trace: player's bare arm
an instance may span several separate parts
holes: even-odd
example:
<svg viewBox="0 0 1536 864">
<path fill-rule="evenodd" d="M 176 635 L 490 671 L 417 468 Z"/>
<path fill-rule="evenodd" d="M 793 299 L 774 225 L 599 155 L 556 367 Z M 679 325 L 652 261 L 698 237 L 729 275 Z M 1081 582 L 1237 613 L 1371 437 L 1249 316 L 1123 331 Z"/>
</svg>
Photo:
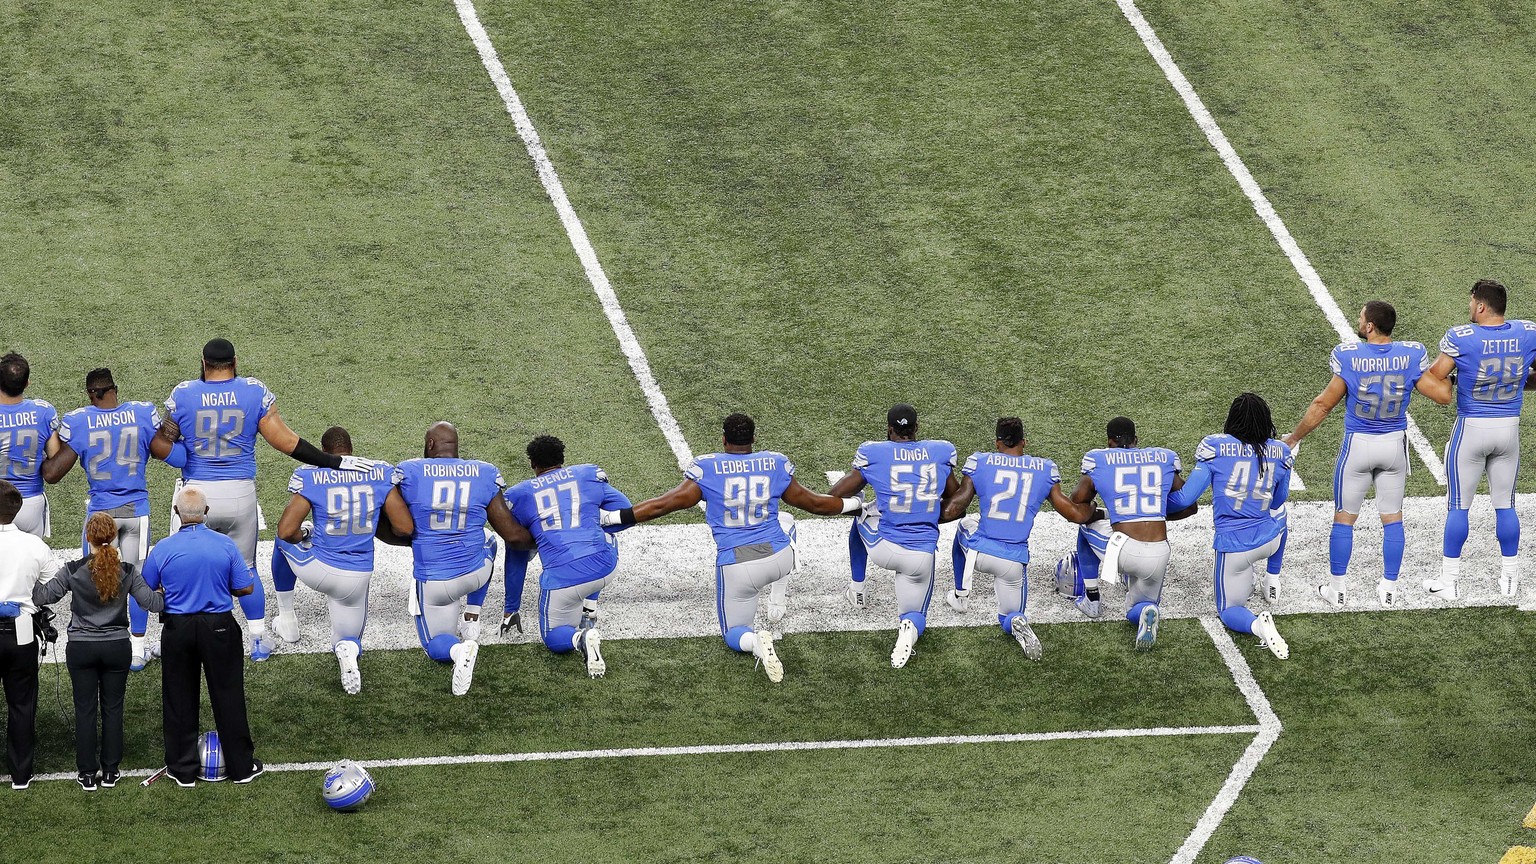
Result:
<svg viewBox="0 0 1536 864">
<path fill-rule="evenodd" d="M 676 487 L 665 493 L 634 505 L 630 510 L 633 518 L 627 522 L 621 521 L 615 524 L 631 524 L 650 521 L 675 512 L 697 506 L 702 500 L 702 489 L 691 479 L 686 479 Z"/>
<path fill-rule="evenodd" d="M 1288 446 L 1294 449 L 1304 438 L 1318 427 L 1344 398 L 1347 391 L 1347 384 L 1341 376 L 1334 375 L 1324 389 L 1308 406 L 1303 417 L 1294 430 L 1282 439 Z"/>
<path fill-rule="evenodd" d="M 865 488 L 867 482 L 859 470 L 853 468 L 833 485 L 826 494 L 832 497 L 843 498 L 857 494 Z"/>
<path fill-rule="evenodd" d="M 79 459 L 76 453 L 71 447 L 63 447 L 58 452 L 47 456 L 40 469 L 41 476 L 45 483 L 56 484 L 70 471 Z"/>
<path fill-rule="evenodd" d="M 943 513 L 950 503 L 958 493 L 960 488 L 960 483 L 957 479 L 957 472 L 951 471 L 946 481 L 945 489 L 941 495 L 940 505 L 941 521 L 946 521 L 941 518 Z"/>
<path fill-rule="evenodd" d="M 155 435 L 150 441 L 150 452 L 153 457 L 162 461 L 166 461 L 170 455 L 175 445 L 182 438 L 178 423 L 169 417 L 165 417 Z"/>
<path fill-rule="evenodd" d="M 486 507 L 488 525 L 512 548 L 530 550 L 535 548 L 535 541 L 528 529 L 514 518 L 505 500 L 501 495 L 496 495 Z"/>
<path fill-rule="evenodd" d="M 1048 500 L 1052 507 L 1066 520 L 1078 524 L 1086 524 L 1093 521 L 1095 510 L 1090 503 L 1079 503 L 1073 500 L 1066 494 L 1059 483 L 1052 485 L 1049 493 Z M 963 482 L 969 486 L 969 477 Z"/>
<path fill-rule="evenodd" d="M 67 450 L 70 448 L 64 448 L 62 441 L 57 431 L 53 431 L 50 435 L 45 445 L 45 453 L 49 458 L 61 452 L 61 450 Z"/>
<path fill-rule="evenodd" d="M 385 500 L 383 507 L 384 518 L 380 519 L 376 531 L 376 538 L 390 545 L 409 546 L 411 537 L 415 534 L 414 520 L 397 486 L 391 489 Z"/>
<path fill-rule="evenodd" d="M 278 538 L 287 542 L 296 543 L 300 542 L 304 539 L 302 527 L 304 521 L 312 512 L 311 504 L 305 497 L 299 494 L 293 494 L 286 506 L 279 520 L 276 533 Z"/>
<path fill-rule="evenodd" d="M 956 491 L 946 502 L 942 508 L 939 520 L 941 524 L 957 520 L 964 516 L 975 496 L 975 491 L 972 479 L 967 476 L 962 476 Z"/>
<path fill-rule="evenodd" d="M 816 493 L 805 487 L 796 480 L 791 479 L 780 500 L 797 508 L 816 515 L 831 516 L 856 512 L 863 507 L 863 500 L 856 496 L 841 497 Z"/>
<path fill-rule="evenodd" d="M 1418 380 L 1415 386 L 1416 391 L 1438 404 L 1447 405 L 1454 399 L 1455 389 L 1450 379 L 1455 367 L 1454 360 L 1442 353 L 1425 373 Z"/>
</svg>

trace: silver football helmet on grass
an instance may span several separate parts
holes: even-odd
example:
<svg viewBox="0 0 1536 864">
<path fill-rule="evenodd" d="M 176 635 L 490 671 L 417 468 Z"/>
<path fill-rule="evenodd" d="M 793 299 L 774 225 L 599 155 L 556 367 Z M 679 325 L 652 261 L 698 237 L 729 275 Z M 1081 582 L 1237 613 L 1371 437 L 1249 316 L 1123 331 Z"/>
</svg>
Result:
<svg viewBox="0 0 1536 864">
<path fill-rule="evenodd" d="M 350 760 L 342 760 L 330 768 L 325 775 L 322 795 L 327 805 L 333 809 L 344 812 L 355 810 L 367 801 L 376 789 L 375 782 L 367 770 L 359 764 Z"/>
</svg>

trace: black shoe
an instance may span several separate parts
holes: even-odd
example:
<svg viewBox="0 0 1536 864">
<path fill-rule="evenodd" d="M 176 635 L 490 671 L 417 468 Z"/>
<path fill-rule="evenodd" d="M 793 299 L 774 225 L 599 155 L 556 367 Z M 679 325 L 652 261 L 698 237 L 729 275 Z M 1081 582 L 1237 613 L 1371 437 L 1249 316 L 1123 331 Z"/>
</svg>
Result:
<svg viewBox="0 0 1536 864">
<path fill-rule="evenodd" d="M 11 789 L 18 791 L 26 790 L 30 784 L 31 778 L 29 777 L 23 780 L 18 780 L 13 777 L 11 784 Z"/>
<path fill-rule="evenodd" d="M 190 777 L 186 779 L 177 776 L 173 773 L 167 771 L 166 775 L 179 786 L 185 788 L 190 788 L 195 787 L 196 783 L 195 777 Z"/>
<path fill-rule="evenodd" d="M 100 785 L 105 788 L 114 788 L 121 776 L 121 772 L 113 770 L 103 773 L 100 780 Z"/>
<path fill-rule="evenodd" d="M 232 781 L 237 784 L 246 784 L 251 782 L 258 777 L 264 774 L 264 764 L 259 760 L 253 760 L 253 768 L 250 774 L 243 778 Z"/>
<path fill-rule="evenodd" d="M 94 791 L 98 788 L 97 778 L 95 773 L 81 772 L 77 774 L 77 781 L 82 789 L 87 792 Z"/>
</svg>

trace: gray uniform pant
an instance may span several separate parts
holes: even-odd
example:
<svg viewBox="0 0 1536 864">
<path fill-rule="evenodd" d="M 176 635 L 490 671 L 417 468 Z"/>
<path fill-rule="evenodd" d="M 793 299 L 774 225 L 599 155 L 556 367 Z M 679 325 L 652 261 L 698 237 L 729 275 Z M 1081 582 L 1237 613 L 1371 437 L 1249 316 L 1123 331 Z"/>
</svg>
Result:
<svg viewBox="0 0 1536 864">
<path fill-rule="evenodd" d="M 206 496 L 209 509 L 205 521 L 207 527 L 231 538 L 240 549 L 245 562 L 255 573 L 259 518 L 255 480 L 224 480 L 212 481 L 194 480 L 184 481 L 181 485 L 198 488 Z M 172 533 L 180 526 L 173 510 Z"/>
<path fill-rule="evenodd" d="M 753 625 L 761 594 L 794 571 L 796 563 L 794 546 L 787 546 L 760 558 L 717 567 L 717 614 L 722 636 L 727 636 L 731 630 L 739 628 L 750 629 Z M 738 559 L 750 553 L 751 547 L 737 547 Z M 769 548 L 764 544 L 764 553 Z"/>
<path fill-rule="evenodd" d="M 1128 608 L 1140 602 L 1159 603 L 1164 586 L 1170 554 L 1170 547 L 1167 541 L 1149 542 L 1128 539 L 1119 552 L 1118 561 L 1118 570 L 1127 587 L 1126 603 Z"/>
<path fill-rule="evenodd" d="M 118 549 L 122 562 L 141 568 L 147 553 L 150 528 L 148 516 L 133 516 L 134 506 L 128 505 L 110 510 L 87 512 L 87 521 L 96 512 L 105 512 L 115 520 L 118 529 L 116 537 L 112 545 Z M 82 554 L 89 554 L 89 547 L 86 539 L 84 526 L 82 526 Z"/>
<path fill-rule="evenodd" d="M 48 500 L 45 494 L 23 498 L 21 509 L 13 521 L 18 530 L 45 539 L 51 537 L 51 523 Z"/>
<path fill-rule="evenodd" d="M 1023 612 L 1026 596 L 1025 588 L 1026 566 L 1020 562 L 971 549 L 968 542 L 970 537 L 977 529 L 980 520 L 974 516 L 968 516 L 960 522 L 961 545 L 965 552 L 965 562 L 960 584 L 966 590 L 970 590 L 976 573 L 992 576 L 999 617 L 1005 618 L 1011 614 Z"/>
<path fill-rule="evenodd" d="M 1375 485 L 1377 510 L 1383 514 L 1401 513 L 1409 469 L 1406 431 L 1397 431 L 1377 434 L 1346 433 L 1336 465 L 1334 484 L 1335 511 L 1358 515 L 1368 490 Z"/>
<path fill-rule="evenodd" d="M 866 544 L 869 562 L 894 573 L 894 586 L 899 614 L 917 612 L 925 615 L 933 592 L 935 568 L 935 551 L 926 552 L 905 548 L 882 538 L 872 545 Z"/>
<path fill-rule="evenodd" d="M 433 638 L 444 635 L 457 636 L 459 622 L 463 609 L 465 597 L 488 583 L 495 563 L 493 558 L 474 571 L 445 580 L 416 580 L 410 611 L 415 618 L 421 643 L 425 648 Z"/>
<path fill-rule="evenodd" d="M 563 653 L 574 649 L 576 635 L 580 632 L 585 600 L 590 596 L 603 590 L 617 577 L 616 569 L 600 578 L 571 586 L 540 590 L 540 619 L 541 638 L 549 649 L 557 653 Z"/>
<path fill-rule="evenodd" d="M 1481 478 L 1486 472 L 1490 495 L 1494 509 L 1508 509 L 1514 506 L 1515 483 L 1519 465 L 1519 417 L 1458 417 L 1445 452 L 1448 480 L 1448 508 L 1458 510 L 1469 509 Z"/>
<path fill-rule="evenodd" d="M 360 641 L 366 624 L 368 595 L 371 576 L 370 572 L 344 570 L 324 563 L 317 559 L 297 560 L 282 551 L 297 579 L 312 589 L 326 596 L 332 635 L 331 643 L 333 647 L 342 641 L 351 640 Z"/>
<path fill-rule="evenodd" d="M 1233 606 L 1245 605 L 1252 593 L 1257 576 L 1257 564 L 1271 557 L 1279 550 L 1284 535 L 1273 538 L 1263 545 L 1254 549 L 1236 552 L 1216 552 L 1214 577 L 1216 606 L 1219 613 Z"/>
</svg>

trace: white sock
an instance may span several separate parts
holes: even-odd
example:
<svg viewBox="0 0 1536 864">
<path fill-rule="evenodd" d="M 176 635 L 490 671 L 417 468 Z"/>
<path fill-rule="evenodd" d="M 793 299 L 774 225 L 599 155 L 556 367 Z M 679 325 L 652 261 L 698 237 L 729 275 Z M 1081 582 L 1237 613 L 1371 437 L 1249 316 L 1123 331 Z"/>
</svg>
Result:
<svg viewBox="0 0 1536 864">
<path fill-rule="evenodd" d="M 755 653 L 758 645 L 758 639 L 755 632 L 748 632 L 741 637 L 739 643 L 743 652 L 748 653 Z"/>
<path fill-rule="evenodd" d="M 1501 566 L 1502 570 L 1502 574 L 1508 577 L 1519 577 L 1519 560 L 1518 556 L 1503 556 Z"/>
<path fill-rule="evenodd" d="M 141 656 L 147 656 L 147 636 L 136 636 L 130 634 L 131 650 L 133 654 Z"/>
<path fill-rule="evenodd" d="M 248 620 L 248 626 L 250 634 L 253 639 L 264 636 L 266 628 L 265 618 Z"/>
<path fill-rule="evenodd" d="M 1347 576 L 1336 576 L 1330 574 L 1330 587 L 1333 592 L 1345 592 L 1347 587 Z"/>
<path fill-rule="evenodd" d="M 464 608 L 464 616 L 473 616 L 474 620 L 477 620 L 482 610 L 482 606 L 480 605 L 466 604 Z M 465 620 L 473 620 L 469 617 L 466 617 Z"/>
<path fill-rule="evenodd" d="M 275 591 L 277 607 L 280 615 L 292 615 L 294 612 L 294 599 L 295 591 L 290 590 L 288 591 Z"/>
<path fill-rule="evenodd" d="M 1443 557 L 1442 564 L 1442 581 L 1454 581 L 1459 578 L 1460 564 L 1460 558 L 1447 557 Z"/>
</svg>

